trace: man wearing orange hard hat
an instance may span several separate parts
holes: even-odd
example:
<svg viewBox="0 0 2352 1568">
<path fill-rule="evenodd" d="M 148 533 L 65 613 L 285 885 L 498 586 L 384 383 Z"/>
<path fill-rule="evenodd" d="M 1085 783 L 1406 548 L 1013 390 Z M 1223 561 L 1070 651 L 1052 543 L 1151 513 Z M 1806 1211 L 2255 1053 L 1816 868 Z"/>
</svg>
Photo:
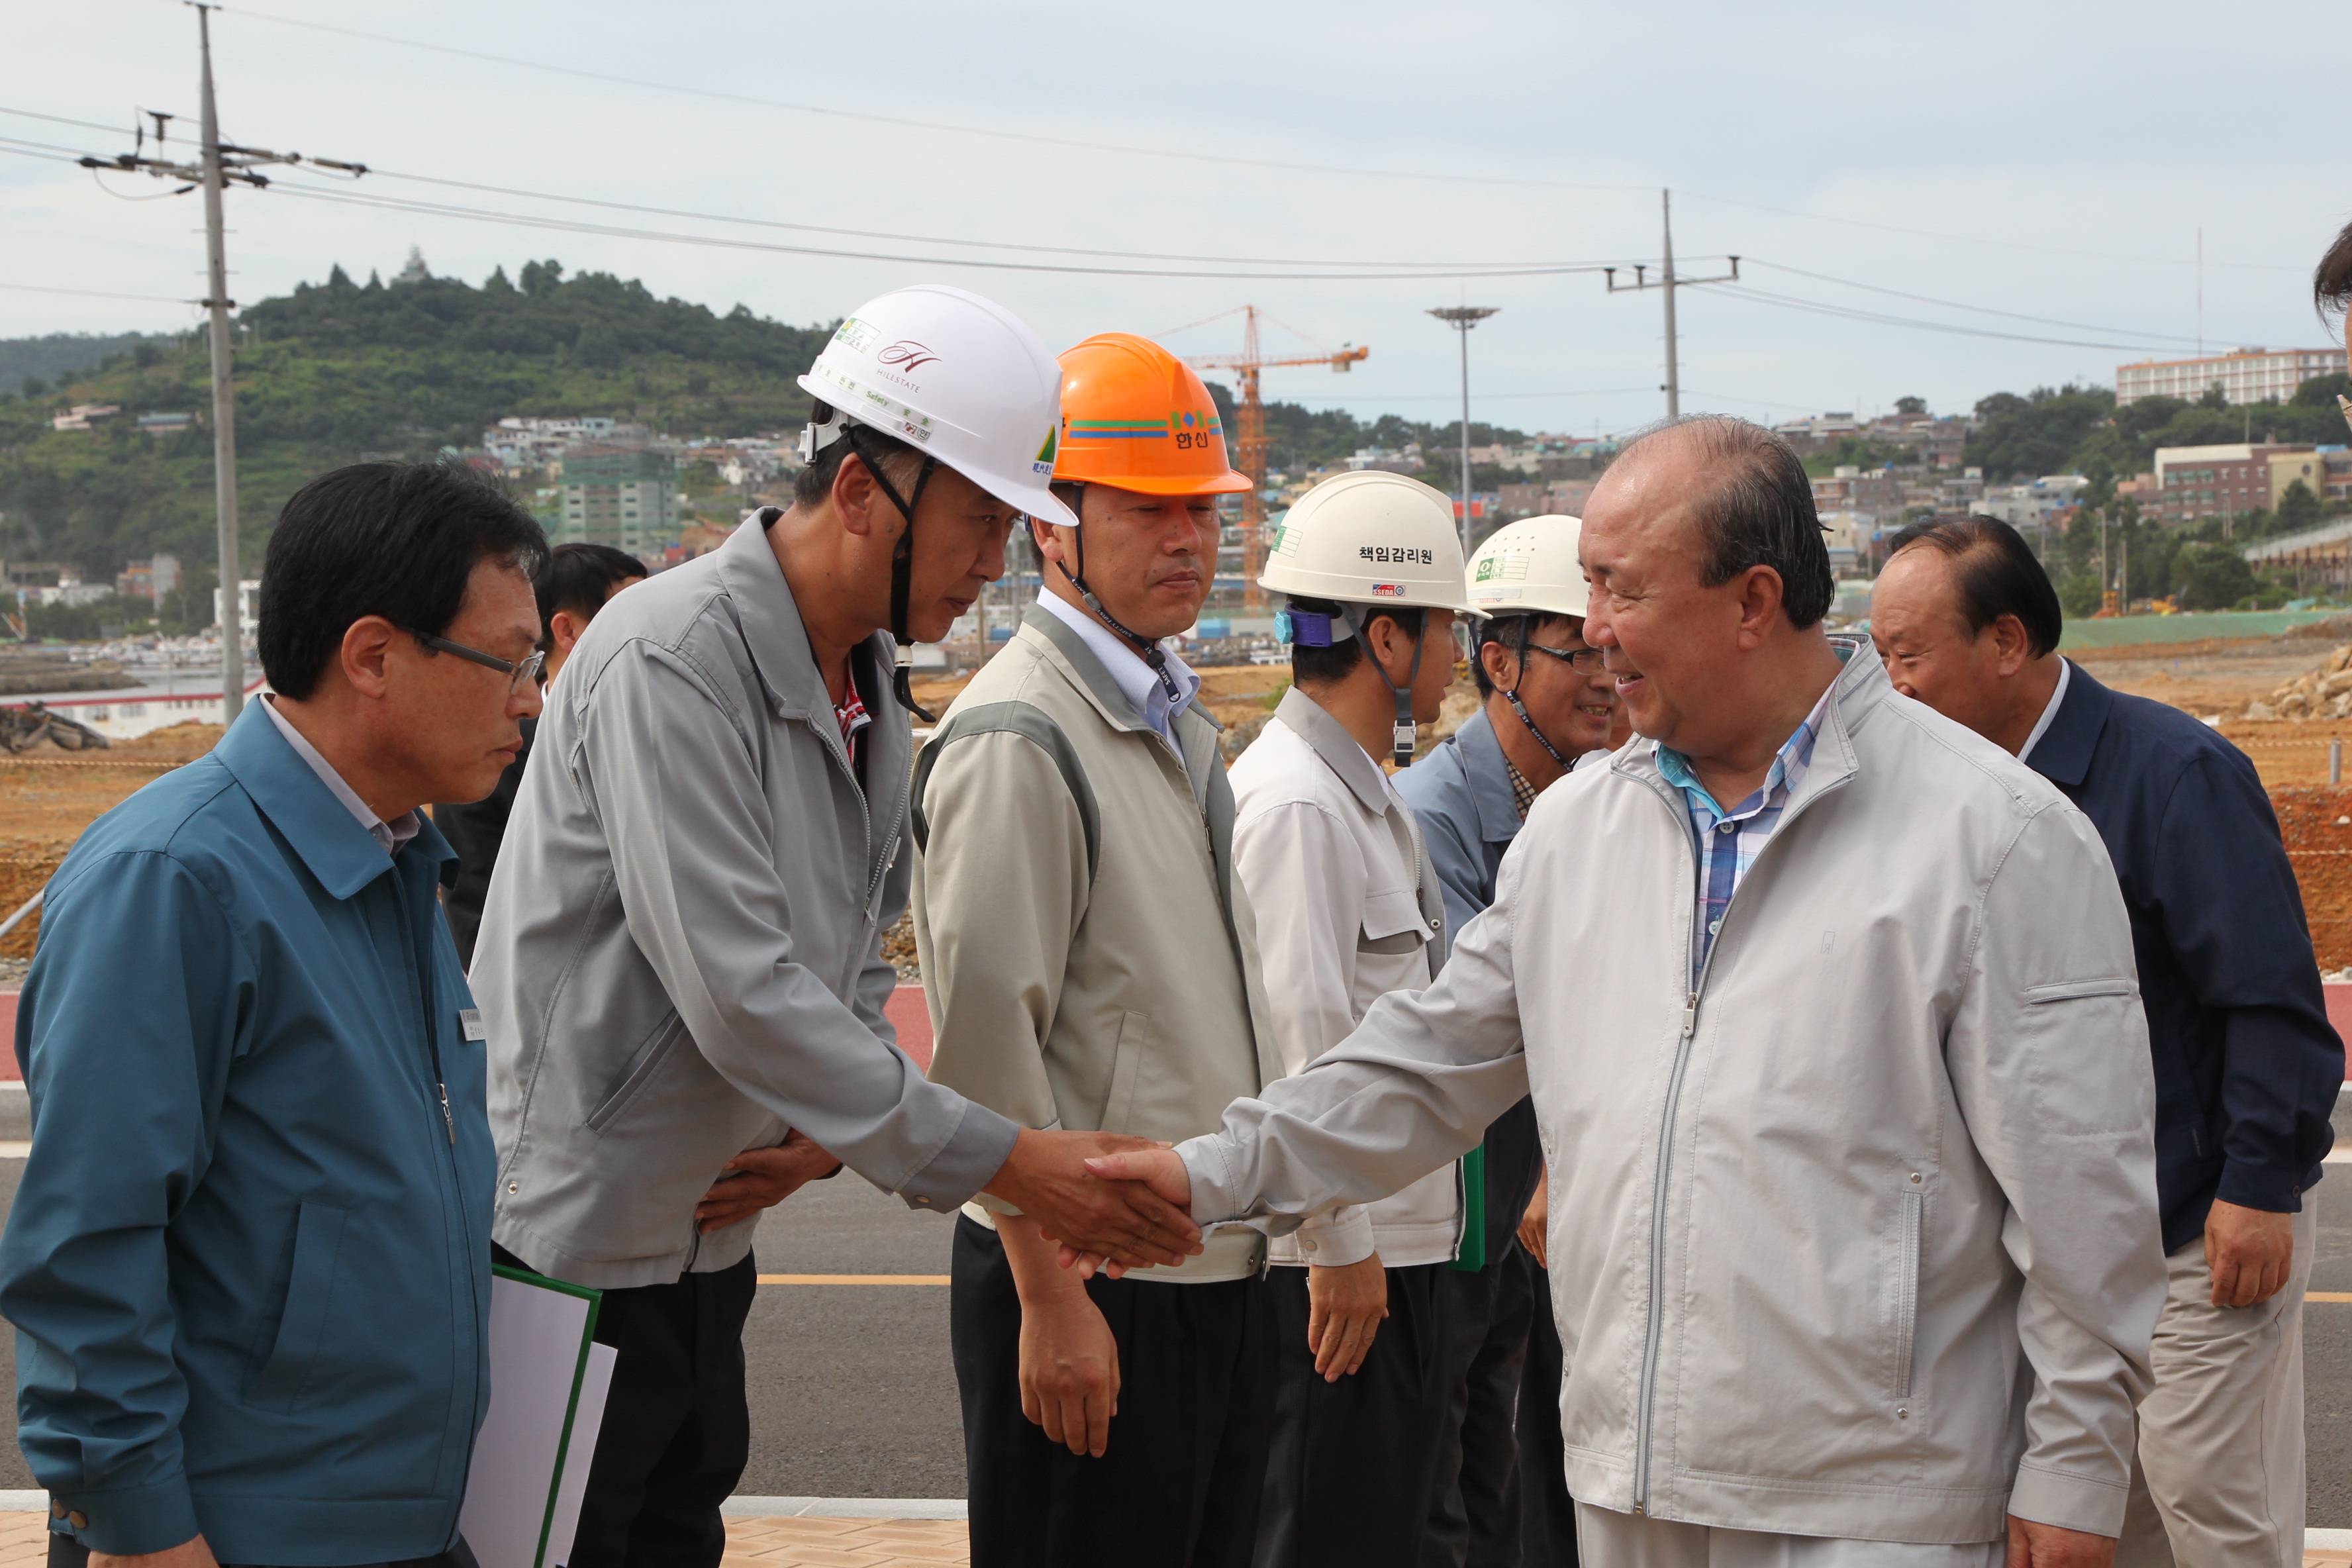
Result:
<svg viewBox="0 0 2352 1568">
<path fill-rule="evenodd" d="M 1233 869 L 1234 801 L 1198 678 L 1162 640 L 1192 626 L 1213 584 L 1220 533 L 1218 497 L 1249 487 L 1231 466 L 1215 405 L 1199 376 L 1156 342 L 1109 332 L 1066 352 L 1053 489 L 1079 526 L 1031 519 L 1045 583 L 1017 634 L 953 702 L 917 762 L 911 812 L 920 857 L 914 877 L 915 932 L 937 1041 L 930 1077 L 1028 1128 L 1097 1129 L 1172 1142 L 1215 1130 L 1226 1105 L 1281 1076 L 1250 907 Z M 1273 1294 L 1262 1285 L 1266 1239 L 1247 1228 L 1214 1236 L 1184 1265 L 1110 1278 L 1063 1268 L 1035 1221 L 992 1197 L 967 1205 L 953 1239 L 951 1334 L 966 1437 L 973 1565 L 1094 1564 L 1112 1542 L 1125 1564 L 1244 1568 L 1254 1550 L 1277 1364 Z"/>
</svg>

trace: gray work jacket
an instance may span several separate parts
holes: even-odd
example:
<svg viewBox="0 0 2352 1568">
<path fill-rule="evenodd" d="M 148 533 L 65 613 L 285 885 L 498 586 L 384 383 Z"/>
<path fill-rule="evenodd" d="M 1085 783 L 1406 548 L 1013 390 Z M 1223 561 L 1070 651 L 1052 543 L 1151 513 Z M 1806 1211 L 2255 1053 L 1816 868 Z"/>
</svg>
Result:
<svg viewBox="0 0 2352 1568">
<path fill-rule="evenodd" d="M 1011 1121 L 930 1082 L 897 1047 L 882 1010 L 896 979 L 878 942 L 904 908 L 908 871 L 900 853 L 912 757 L 908 719 L 888 696 L 889 639 L 877 636 L 852 656 L 856 682 L 870 713 L 862 789 L 782 569 L 757 519 L 714 552 L 626 589 L 602 611 L 553 685 L 488 898 L 471 978 L 489 1036 L 489 1113 L 499 1152 L 495 1239 L 541 1271 L 588 1287 L 629 1288 L 732 1266 L 749 1253 L 755 1220 L 698 1237 L 693 1206 L 733 1155 L 800 1129 L 874 1184 L 924 1209 L 952 1209 L 1000 1169 L 1018 1132 Z"/>
<path fill-rule="evenodd" d="M 1591 1506 L 1722 1528 L 1887 1542 L 1963 1543 L 1999 1539 L 2005 1513 L 2108 1536 L 2120 1529 L 2151 1338 L 2165 1293 L 2152 1144 L 2153 1081 L 2127 919 L 2097 832 L 2045 779 L 1970 731 L 1897 692 L 1864 649 L 1838 677 L 1809 771 L 1735 893 L 1696 986 L 1689 973 L 1696 872 L 1689 811 L 1642 742 L 1546 789 L 1502 864 L 1494 904 L 1462 931 L 1433 985 L 1376 1001 L 1357 1031 L 1306 1070 L 1229 1108 L 1222 1133 L 1181 1143 L 1199 1220 L 1314 1213 L 1377 1197 L 1458 1155 L 1530 1088 L 1548 1161 L 1551 1302 L 1566 1359 L 1559 1407 L 1570 1492 Z"/>
</svg>

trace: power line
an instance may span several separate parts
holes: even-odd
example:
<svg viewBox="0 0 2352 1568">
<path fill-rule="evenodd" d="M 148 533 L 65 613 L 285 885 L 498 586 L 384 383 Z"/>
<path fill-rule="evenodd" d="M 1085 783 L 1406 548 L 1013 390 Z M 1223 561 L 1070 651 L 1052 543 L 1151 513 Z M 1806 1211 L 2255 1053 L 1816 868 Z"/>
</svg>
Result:
<svg viewBox="0 0 2352 1568">
<path fill-rule="evenodd" d="M 1959 335 L 2053 345 L 2087 348 L 2120 353 L 2150 352 L 2150 345 L 2065 340 L 1908 318 L 1779 295 L 1748 286 L 1707 285 L 1708 291 L 1721 296 L 1853 321 Z"/>
<path fill-rule="evenodd" d="M 0 289 L 117 300 L 182 304 L 195 304 L 201 301 L 166 297 L 0 282 Z"/>
<path fill-rule="evenodd" d="M 1902 291 L 1844 279 L 1835 278 L 1801 268 L 1750 258 L 1743 258 L 1748 264 L 1836 285 L 1923 303 L 2037 324 L 2124 335 L 2135 335 L 2133 331 L 2023 314 Z M 2143 337 L 2168 338 L 2183 343 L 2197 341 L 2187 335 L 2142 331 L 2136 334 Z"/>
<path fill-rule="evenodd" d="M 1231 166 L 1381 179 L 1645 195 L 1655 185 L 1389 169 L 1267 159 L 1011 131 L 999 128 L 896 117 L 654 80 L 359 30 L 238 6 L 233 14 L 299 28 L 509 67 L 746 106 L 937 132 L 975 136 L 1085 151 Z M 2100 252 L 1942 232 L 1781 207 L 1685 189 L 1686 195 L 1809 221 L 1831 223 L 1953 243 L 2082 258 L 2168 266 L 2194 266 L 2182 258 Z M 2281 264 L 2209 262 L 2205 265 L 2252 270 L 2299 270 Z"/>
</svg>

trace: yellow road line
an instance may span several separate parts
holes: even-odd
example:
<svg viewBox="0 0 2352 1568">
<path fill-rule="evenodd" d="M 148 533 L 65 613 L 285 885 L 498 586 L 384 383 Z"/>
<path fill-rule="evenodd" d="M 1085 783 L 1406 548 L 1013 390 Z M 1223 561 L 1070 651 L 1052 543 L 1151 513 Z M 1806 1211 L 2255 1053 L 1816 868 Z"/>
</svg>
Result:
<svg viewBox="0 0 2352 1568">
<path fill-rule="evenodd" d="M 2326 1302 L 2340 1303 L 2352 1302 L 2352 1292 L 2334 1291 L 2308 1291 L 2305 1298 L 2307 1302 Z"/>
<path fill-rule="evenodd" d="M 946 1275 L 819 1274 L 761 1274 L 756 1277 L 759 1285 L 845 1286 L 948 1286 L 951 1278 Z"/>
</svg>

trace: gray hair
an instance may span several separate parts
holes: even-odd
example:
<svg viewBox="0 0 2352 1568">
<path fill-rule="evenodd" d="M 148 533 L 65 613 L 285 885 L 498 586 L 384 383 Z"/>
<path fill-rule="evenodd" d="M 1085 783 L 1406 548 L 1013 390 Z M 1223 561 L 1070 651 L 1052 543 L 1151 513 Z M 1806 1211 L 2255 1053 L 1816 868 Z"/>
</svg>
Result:
<svg viewBox="0 0 2352 1568">
<path fill-rule="evenodd" d="M 1622 463 L 1643 446 L 1678 434 L 1696 443 L 1710 468 L 1724 469 L 1695 508 L 1701 536 L 1701 580 L 1712 588 L 1758 565 L 1772 568 L 1781 581 L 1784 614 L 1800 630 L 1820 622 L 1832 602 L 1832 576 L 1823 531 L 1802 461 L 1788 443 L 1763 426 L 1730 415 L 1695 414 L 1658 423 L 1638 432 L 1621 450 L 1615 461 Z"/>
</svg>

